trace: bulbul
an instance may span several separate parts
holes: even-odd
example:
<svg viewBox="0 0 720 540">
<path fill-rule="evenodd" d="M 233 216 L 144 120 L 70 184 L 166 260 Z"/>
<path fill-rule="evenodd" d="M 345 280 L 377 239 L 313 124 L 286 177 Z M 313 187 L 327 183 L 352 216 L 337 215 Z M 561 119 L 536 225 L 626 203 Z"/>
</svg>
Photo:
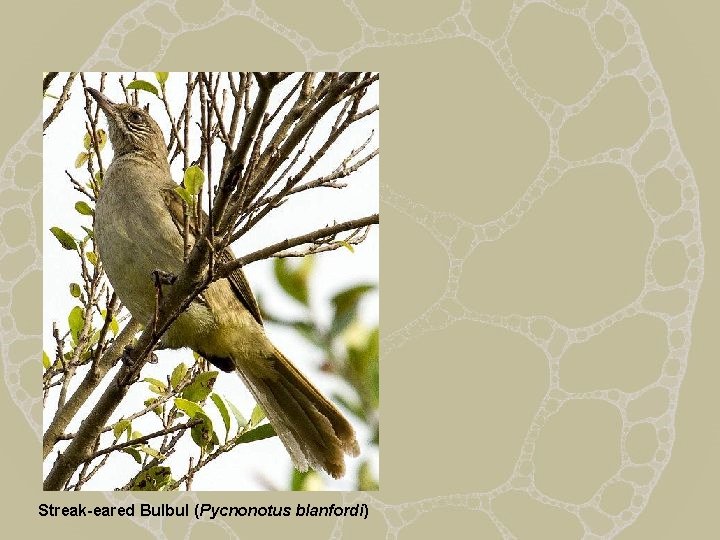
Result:
<svg viewBox="0 0 720 540">
<path fill-rule="evenodd" d="M 270 341 L 265 333 L 259 307 L 242 271 L 238 270 L 231 275 L 210 284 L 175 321 L 160 339 L 163 348 L 190 348 L 223 371 L 237 373 L 263 409 L 298 470 L 305 471 L 310 467 L 323 469 L 337 479 L 345 472 L 344 454 L 359 455 L 359 447 L 352 427 L 342 414 Z M 158 271 L 179 275 L 184 267 L 183 204 L 171 175 L 163 132 L 147 111 L 125 103 L 114 103 L 94 89 L 87 89 L 106 115 L 114 157 L 106 170 L 96 206 L 94 238 L 105 272 L 118 296 L 134 318 L 146 324 L 152 321 L 155 310 L 155 288 L 151 273 Z M 216 256 L 226 262 L 235 258 L 227 248 Z"/>
</svg>

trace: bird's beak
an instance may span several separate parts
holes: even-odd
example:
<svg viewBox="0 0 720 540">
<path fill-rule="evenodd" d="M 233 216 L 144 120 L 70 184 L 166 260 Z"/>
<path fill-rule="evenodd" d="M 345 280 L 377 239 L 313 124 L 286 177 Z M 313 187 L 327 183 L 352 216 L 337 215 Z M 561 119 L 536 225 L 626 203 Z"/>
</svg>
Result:
<svg viewBox="0 0 720 540">
<path fill-rule="evenodd" d="M 87 92 L 92 96 L 108 117 L 113 117 L 114 115 L 116 104 L 109 100 L 108 98 L 98 91 L 92 88 L 87 88 Z"/>
</svg>

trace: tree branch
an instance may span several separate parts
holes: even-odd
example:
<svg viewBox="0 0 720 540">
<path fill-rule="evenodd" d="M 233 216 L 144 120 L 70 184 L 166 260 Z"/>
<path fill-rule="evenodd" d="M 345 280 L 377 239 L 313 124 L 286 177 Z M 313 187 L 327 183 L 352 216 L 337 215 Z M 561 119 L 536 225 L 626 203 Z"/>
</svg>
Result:
<svg viewBox="0 0 720 540">
<path fill-rule="evenodd" d="M 216 275 L 218 278 L 227 276 L 234 271 L 252 262 L 272 257 L 283 250 L 309 243 L 314 243 L 318 241 L 332 237 L 341 232 L 358 229 L 379 223 L 379 214 L 374 214 L 365 217 L 322 228 L 306 234 L 281 241 L 262 249 L 256 251 L 219 267 L 216 271 Z"/>
<path fill-rule="evenodd" d="M 154 438 L 167 435 L 174 432 L 191 428 L 203 422 L 203 419 L 195 419 L 187 422 L 187 423 L 174 426 L 170 428 L 165 428 L 144 436 L 111 446 L 107 448 L 97 451 L 85 460 L 89 462 L 100 456 L 111 453 L 118 450 L 144 443 Z"/>
<path fill-rule="evenodd" d="M 70 96 L 70 88 L 74 79 L 77 75 L 77 72 L 71 72 L 66 83 L 63 87 L 62 92 L 53 110 L 43 123 L 43 131 L 45 131 L 61 112 L 66 102 Z"/>
</svg>

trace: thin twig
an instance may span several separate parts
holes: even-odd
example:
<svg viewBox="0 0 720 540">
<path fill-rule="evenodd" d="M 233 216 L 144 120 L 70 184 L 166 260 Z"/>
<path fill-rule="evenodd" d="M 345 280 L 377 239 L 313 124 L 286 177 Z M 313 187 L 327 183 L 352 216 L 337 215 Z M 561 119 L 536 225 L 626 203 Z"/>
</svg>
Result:
<svg viewBox="0 0 720 540">
<path fill-rule="evenodd" d="M 74 79 L 77 75 L 77 72 L 71 72 L 66 83 L 63 87 L 61 94 L 51 113 L 43 122 L 43 130 L 44 132 L 59 115 L 70 96 L 70 88 Z"/>
</svg>

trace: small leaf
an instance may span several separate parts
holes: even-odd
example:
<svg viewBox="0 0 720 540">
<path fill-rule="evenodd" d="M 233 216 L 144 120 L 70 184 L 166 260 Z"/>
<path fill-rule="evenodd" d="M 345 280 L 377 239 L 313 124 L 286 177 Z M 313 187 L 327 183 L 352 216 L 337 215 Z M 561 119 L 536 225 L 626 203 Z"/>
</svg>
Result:
<svg viewBox="0 0 720 540">
<path fill-rule="evenodd" d="M 312 469 L 303 472 L 296 470 L 298 469 L 293 468 L 291 479 L 291 491 L 302 491 L 307 479 L 309 475 L 314 474 Z"/>
<path fill-rule="evenodd" d="M 289 325 L 297 331 L 301 335 L 307 339 L 307 340 L 321 348 L 326 345 L 326 339 L 322 331 L 323 336 L 313 322 L 298 320 L 290 323 Z"/>
<path fill-rule="evenodd" d="M 238 444 L 247 443 L 272 437 L 276 435 L 274 428 L 269 424 L 264 424 L 242 434 L 236 440 Z"/>
<path fill-rule="evenodd" d="M 339 243 L 344 247 L 347 249 L 352 253 L 356 252 L 355 251 L 354 247 L 349 243 L 347 241 L 341 240 Z"/>
<path fill-rule="evenodd" d="M 43 368 L 47 369 L 51 367 L 52 363 L 49 357 L 45 351 L 43 351 L 42 358 Z"/>
<path fill-rule="evenodd" d="M 142 382 L 148 382 L 151 386 L 155 386 L 160 389 L 161 389 L 161 393 L 165 392 L 167 388 L 166 384 L 164 382 L 154 378 L 149 377 L 145 377 L 147 378 L 142 379 Z"/>
<path fill-rule="evenodd" d="M 165 459 L 165 456 L 155 449 L 148 445 L 144 444 L 139 447 L 141 451 L 161 461 Z"/>
<path fill-rule="evenodd" d="M 80 227 L 87 233 L 87 235 L 86 239 L 95 237 L 94 236 L 94 234 L 93 230 L 87 227 L 83 226 Z"/>
<path fill-rule="evenodd" d="M 183 390 L 182 395 L 183 398 L 197 403 L 206 399 L 212 390 L 216 379 L 219 373 L 218 371 L 206 371 L 198 374 L 193 381 Z"/>
<path fill-rule="evenodd" d="M 79 284 L 72 282 L 74 283 L 70 283 L 69 288 L 70 294 L 74 297 L 76 298 L 81 297 L 80 296 L 82 292 L 80 287 Z"/>
<path fill-rule="evenodd" d="M 165 394 L 165 390 L 161 387 L 159 387 L 153 384 L 149 384 L 149 387 L 148 387 L 150 391 L 159 395 Z"/>
<path fill-rule="evenodd" d="M 368 461 L 364 461 L 359 467 L 357 475 L 357 483 L 359 491 L 375 491 L 379 490 L 379 485 L 377 481 L 373 476 L 370 469 L 370 465 Z"/>
<path fill-rule="evenodd" d="M 251 426 L 257 426 L 266 416 L 264 411 L 259 404 L 256 404 L 251 414 L 250 423 Z"/>
<path fill-rule="evenodd" d="M 96 131 L 96 135 L 98 146 L 98 150 L 102 150 L 105 146 L 107 142 L 107 134 L 104 129 L 99 129 Z"/>
<path fill-rule="evenodd" d="M 130 490 L 135 491 L 161 491 L 173 482 L 170 467 L 156 465 L 145 470 L 140 471 L 132 481 Z"/>
<path fill-rule="evenodd" d="M 194 206 L 194 202 L 192 196 L 188 190 L 181 186 L 176 186 L 175 190 L 182 198 L 187 204 L 191 210 Z"/>
<path fill-rule="evenodd" d="M 56 238 L 60 243 L 63 248 L 67 250 L 76 250 L 77 246 L 76 239 L 68 233 L 62 229 L 58 227 L 51 227 L 50 230 L 51 232 Z"/>
<path fill-rule="evenodd" d="M 119 331 L 119 324 L 116 318 L 112 316 L 112 318 L 109 325 L 109 327 L 115 337 L 118 333 Z"/>
<path fill-rule="evenodd" d="M 127 89 L 132 90 L 143 90 L 151 93 L 157 96 L 158 94 L 158 90 L 155 85 L 147 81 L 141 80 L 136 80 L 131 82 L 127 85 Z"/>
<path fill-rule="evenodd" d="M 71 333 L 74 343 L 77 343 L 80 333 L 84 325 L 84 316 L 82 308 L 78 306 L 72 308 L 68 317 L 68 322 Z"/>
<path fill-rule="evenodd" d="M 152 412 L 156 414 L 157 416 L 162 417 L 163 413 L 163 405 L 156 405 L 152 410 Z M 150 406 L 156 401 L 155 398 L 149 398 L 144 401 L 144 405 L 146 408 Z"/>
<path fill-rule="evenodd" d="M 202 422 L 196 425 L 191 428 L 191 438 L 200 448 L 206 451 L 219 444 L 218 438 L 213 428 L 212 422 L 210 418 L 202 412 L 198 412 L 193 418 L 202 420 Z"/>
<path fill-rule="evenodd" d="M 169 72 L 155 72 L 155 75 L 158 82 L 161 86 L 164 86 L 168 78 L 169 74 Z"/>
<path fill-rule="evenodd" d="M 278 282 L 285 292 L 298 301 L 307 306 L 309 302 L 308 280 L 313 263 L 312 257 L 304 257 L 302 261 L 297 269 L 293 269 L 287 259 L 280 258 L 276 258 L 274 264 L 275 275 Z"/>
<path fill-rule="evenodd" d="M 226 401 L 232 413 L 236 420 L 239 429 L 240 429 L 247 424 L 247 421 L 242 414 L 238 408 L 230 401 L 226 399 Z"/>
<path fill-rule="evenodd" d="M 196 414 L 203 412 L 202 408 L 197 403 L 181 398 L 175 398 L 174 402 L 176 407 L 180 410 L 185 413 L 192 419 Z"/>
<path fill-rule="evenodd" d="M 188 369 L 186 365 L 182 362 L 174 368 L 170 378 L 170 383 L 173 388 L 177 388 L 178 384 L 182 381 L 186 374 Z"/>
<path fill-rule="evenodd" d="M 356 316 L 358 304 L 365 294 L 375 289 L 375 286 L 370 284 L 361 284 L 345 290 L 335 295 L 332 299 L 335 311 L 332 324 L 331 334 L 336 335 L 346 329 Z"/>
<path fill-rule="evenodd" d="M 200 191 L 203 185 L 205 179 L 204 174 L 201 168 L 195 165 L 194 165 L 187 168 L 184 175 L 183 184 L 184 186 L 191 195 L 197 195 Z"/>
<path fill-rule="evenodd" d="M 93 210 L 92 209 L 86 202 L 82 201 L 78 201 L 79 202 L 76 202 L 74 208 L 75 206 L 76 211 L 82 215 L 84 215 L 89 216 L 93 214 Z"/>
<path fill-rule="evenodd" d="M 115 439 L 119 440 L 124 432 L 127 432 L 127 439 L 130 440 L 131 434 L 131 421 L 126 419 L 120 419 L 113 427 L 113 434 Z"/>
<path fill-rule="evenodd" d="M 129 447 L 127 447 L 122 449 L 123 452 L 128 454 L 132 456 L 138 464 L 142 464 L 142 457 L 140 453 L 135 448 Z"/>
<path fill-rule="evenodd" d="M 94 176 L 94 180 L 99 190 L 102 187 L 103 183 L 103 174 L 101 171 L 97 171 Z"/>
<path fill-rule="evenodd" d="M 89 252 L 85 253 L 85 256 L 90 263 L 94 266 L 97 266 L 98 262 L 98 257 L 96 253 L 94 252 Z"/>
<path fill-rule="evenodd" d="M 102 129 L 98 129 L 95 133 L 96 141 L 97 139 L 98 150 L 102 150 L 106 144 L 107 140 L 107 133 Z M 84 136 L 83 143 L 86 150 L 90 150 L 92 146 L 92 138 L 90 134 L 86 132 Z M 90 152 L 87 153 L 90 155 Z"/>
<path fill-rule="evenodd" d="M 80 152 L 76 158 L 75 163 L 75 168 L 80 168 L 83 164 L 87 162 L 90 156 L 90 152 Z"/>
<path fill-rule="evenodd" d="M 210 396 L 211 399 L 220 413 L 225 427 L 226 433 L 229 433 L 230 425 L 230 417 L 227 408 L 224 403 L 221 397 L 217 393 L 212 393 Z"/>
</svg>

